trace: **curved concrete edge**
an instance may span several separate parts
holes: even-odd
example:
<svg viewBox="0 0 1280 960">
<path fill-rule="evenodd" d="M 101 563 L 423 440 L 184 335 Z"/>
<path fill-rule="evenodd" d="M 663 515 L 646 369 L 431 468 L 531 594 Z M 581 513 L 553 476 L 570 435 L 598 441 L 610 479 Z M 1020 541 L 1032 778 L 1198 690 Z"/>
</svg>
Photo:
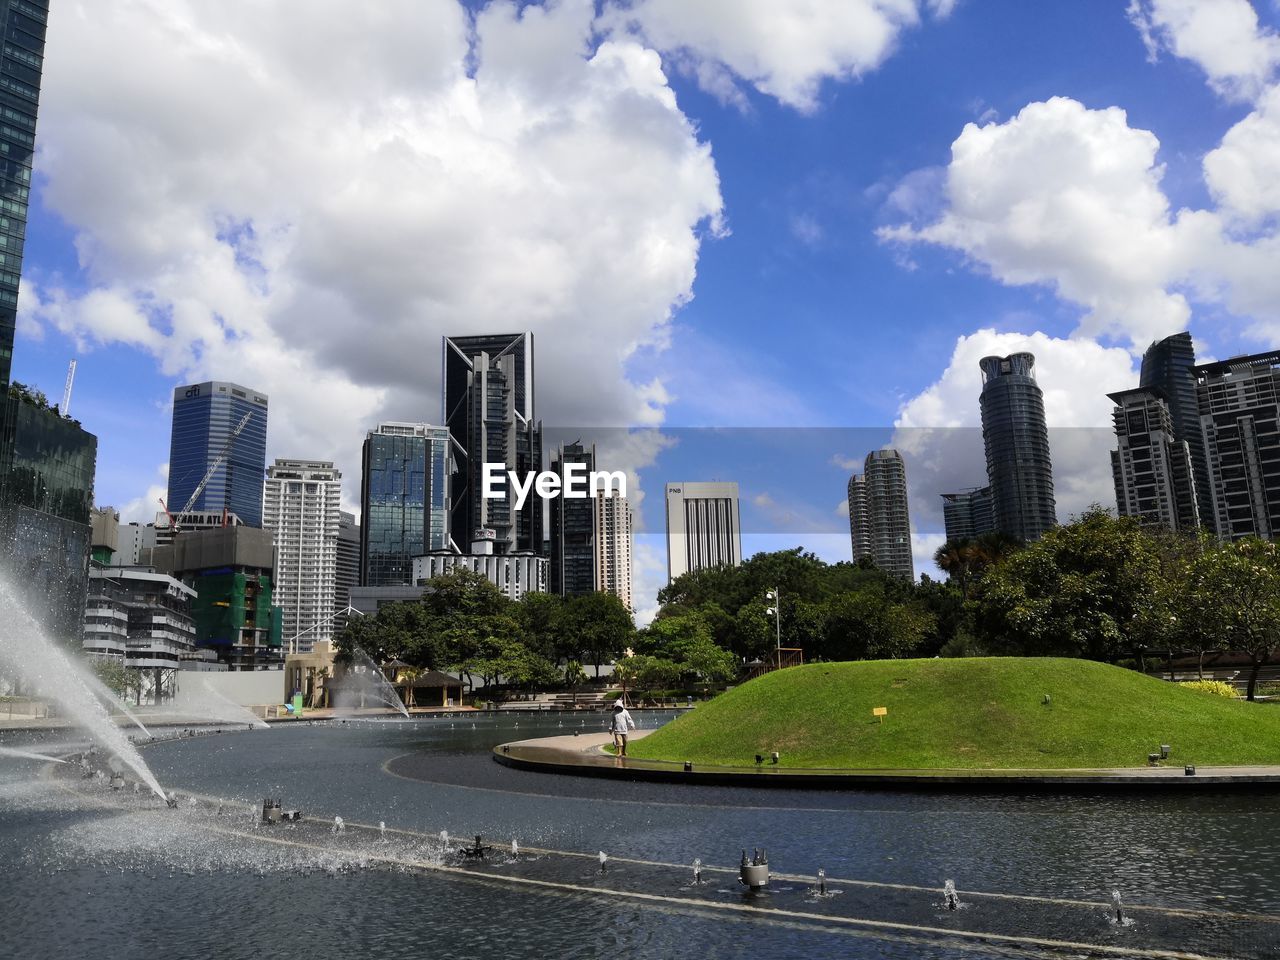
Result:
<svg viewBox="0 0 1280 960">
<path fill-rule="evenodd" d="M 693 764 L 687 771 L 682 763 L 615 757 L 601 749 L 612 740 L 608 734 L 595 733 L 576 736 L 562 736 L 505 743 L 493 748 L 493 759 L 511 768 L 551 773 L 638 781 L 763 788 L 842 790 L 883 789 L 933 791 L 996 791 L 1019 792 L 1042 791 L 1154 790 L 1171 791 L 1199 790 L 1280 789 L 1280 766 L 1198 767 L 1195 775 L 1187 775 L 1182 766 L 1100 769 L 1030 770 L 1026 769 L 992 770 L 975 769 L 905 770 L 789 768 L 784 766 L 728 767 Z"/>
</svg>

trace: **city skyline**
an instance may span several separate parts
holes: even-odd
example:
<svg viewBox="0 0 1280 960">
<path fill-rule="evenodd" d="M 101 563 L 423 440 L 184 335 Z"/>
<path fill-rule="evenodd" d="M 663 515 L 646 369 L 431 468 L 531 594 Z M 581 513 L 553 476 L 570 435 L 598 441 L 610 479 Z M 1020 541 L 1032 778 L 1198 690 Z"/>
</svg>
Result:
<svg viewBox="0 0 1280 960">
<path fill-rule="evenodd" d="M 977 427 L 976 358 L 1034 352 L 1051 428 L 1108 430 L 1113 406 L 1098 389 L 1132 385 L 1140 352 L 1155 338 L 1189 329 L 1203 361 L 1268 350 L 1277 342 L 1276 298 L 1269 277 L 1275 201 L 1264 185 L 1274 143 L 1277 9 L 1236 0 L 1197 48 L 1169 0 L 1086 1 L 1061 9 L 999 1 L 915 4 L 903 20 L 869 12 L 879 29 L 852 44 L 847 23 L 824 21 L 778 3 L 701 33 L 678 14 L 617 17 L 616 4 L 442 4 L 393 25 L 361 10 L 345 26 L 361 42 L 340 88 L 301 51 L 323 48 L 324 19 L 282 1 L 297 48 L 269 30 L 242 30 L 235 10 L 198 10 L 172 32 L 140 12 L 52 11 L 13 375 L 57 397 L 71 356 L 80 358 L 74 410 L 101 443 L 96 500 L 145 521 L 165 488 L 167 397 L 176 385 L 226 377 L 253 384 L 273 399 L 270 457 L 325 458 L 355 477 L 359 435 L 382 420 L 436 422 L 441 385 L 433 355 L 441 336 L 527 328 L 540 338 L 539 416 L 549 423 L 675 428 L 882 425 L 884 437 L 827 452 L 845 460 L 889 444 L 911 459 L 917 571 L 944 536 L 940 493 L 978 480 L 929 474 L 941 457 L 894 439 L 896 431 Z M 801 504 L 826 525 L 777 520 L 793 491 L 741 482 L 749 552 L 788 541 L 833 555 L 841 489 Z M 663 463 L 676 453 L 658 441 L 631 446 L 640 606 L 661 586 L 661 487 L 669 477 L 698 475 Z M 1054 449 L 1060 518 L 1111 495 L 1110 466 Z M 471 126 L 440 105 L 467 101 L 494 134 L 481 165 Z M 174 79 L 142 99 L 121 64 L 146 63 Z M 548 115 L 563 120 L 564 142 L 538 139 Z M 273 69 L 247 75 L 231 48 Z M 318 130 L 342 131 L 339 152 L 314 139 Z M 433 38 L 409 59 L 400 38 Z M 849 470 L 833 466 L 824 488 L 840 487 Z M 800 38 L 792 48 L 760 41 L 777 34 Z M 715 475 L 743 475 L 734 464 L 709 464 Z M 191 126 L 189 116 L 242 120 Z M 555 40 L 537 60 L 533 36 Z"/>
</svg>

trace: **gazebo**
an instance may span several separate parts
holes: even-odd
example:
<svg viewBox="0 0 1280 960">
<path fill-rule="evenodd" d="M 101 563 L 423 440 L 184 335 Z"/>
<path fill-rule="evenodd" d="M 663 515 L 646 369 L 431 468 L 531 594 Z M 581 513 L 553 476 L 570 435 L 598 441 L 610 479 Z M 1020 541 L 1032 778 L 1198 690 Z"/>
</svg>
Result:
<svg viewBox="0 0 1280 960">
<path fill-rule="evenodd" d="M 429 670 L 421 673 L 412 679 L 406 679 L 395 682 L 394 686 L 408 708 L 461 706 L 463 687 L 462 681 L 436 670 Z"/>
</svg>

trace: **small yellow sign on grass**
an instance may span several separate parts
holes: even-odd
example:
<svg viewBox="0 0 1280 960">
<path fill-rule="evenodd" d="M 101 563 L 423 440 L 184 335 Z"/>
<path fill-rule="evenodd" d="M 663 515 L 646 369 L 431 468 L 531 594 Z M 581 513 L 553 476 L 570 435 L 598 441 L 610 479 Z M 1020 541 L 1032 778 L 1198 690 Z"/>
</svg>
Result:
<svg viewBox="0 0 1280 960">
<path fill-rule="evenodd" d="M 884 723 L 884 717 L 887 715 L 888 711 L 887 707 L 879 706 L 881 707 L 874 707 L 872 711 L 873 716 L 878 717 L 880 723 Z"/>
</svg>

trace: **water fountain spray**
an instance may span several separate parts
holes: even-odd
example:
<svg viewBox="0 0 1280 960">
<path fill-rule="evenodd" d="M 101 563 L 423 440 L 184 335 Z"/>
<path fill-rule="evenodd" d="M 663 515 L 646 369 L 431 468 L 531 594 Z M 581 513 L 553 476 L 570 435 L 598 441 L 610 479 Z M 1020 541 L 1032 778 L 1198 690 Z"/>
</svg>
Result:
<svg viewBox="0 0 1280 960">
<path fill-rule="evenodd" d="M 958 909 L 960 904 L 955 885 L 954 880 L 948 879 L 944 881 L 943 893 L 944 897 L 944 902 L 948 910 L 953 911 Z"/>
<path fill-rule="evenodd" d="M 89 681 L 90 672 L 85 666 L 72 660 L 62 647 L 48 635 L 24 607 L 6 578 L 0 576 L 0 670 L 23 679 L 59 704 L 62 714 L 70 719 L 105 749 L 116 755 L 135 772 L 158 798 L 167 799 L 160 785 L 133 744 L 115 723 L 106 707 L 94 693 L 96 677 Z"/>
<path fill-rule="evenodd" d="M 819 868 L 817 872 L 817 892 L 819 896 L 826 896 L 826 878 L 825 869 Z"/>
<path fill-rule="evenodd" d="M 342 817 L 335 815 L 332 830 L 333 835 L 345 833 L 345 823 Z"/>
<path fill-rule="evenodd" d="M 386 826 L 384 821 L 379 821 L 378 827 L 380 838 L 384 843 L 386 840 Z"/>
<path fill-rule="evenodd" d="M 598 854 L 599 869 L 600 873 L 604 873 L 606 870 L 606 866 L 608 859 L 608 855 L 601 850 Z"/>
<path fill-rule="evenodd" d="M 1121 894 L 1119 890 L 1113 890 L 1111 897 L 1112 906 L 1114 911 L 1114 916 L 1116 923 L 1123 924 L 1125 920 L 1124 911 L 1123 911 Z"/>
<path fill-rule="evenodd" d="M 702 883 L 702 862 L 700 858 L 696 858 L 693 862 L 693 881 L 694 885 Z"/>
<path fill-rule="evenodd" d="M 513 838 L 511 842 L 511 855 L 513 859 L 519 856 L 519 849 L 517 841 Z"/>
<path fill-rule="evenodd" d="M 0 756 L 9 756 L 19 758 L 31 759 L 59 763 L 66 763 L 67 761 L 59 758 L 39 753 L 12 748 L 0 747 Z"/>
</svg>

